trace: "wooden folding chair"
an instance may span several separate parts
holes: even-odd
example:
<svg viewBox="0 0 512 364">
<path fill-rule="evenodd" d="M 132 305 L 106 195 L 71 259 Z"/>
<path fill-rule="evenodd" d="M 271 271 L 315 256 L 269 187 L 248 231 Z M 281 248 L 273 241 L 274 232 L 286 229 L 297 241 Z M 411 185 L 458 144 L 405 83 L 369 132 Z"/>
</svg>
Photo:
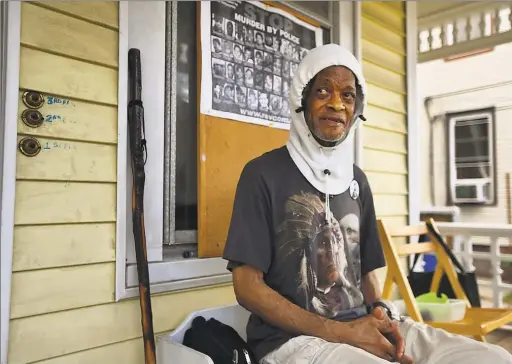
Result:
<svg viewBox="0 0 512 364">
<path fill-rule="evenodd" d="M 387 266 L 387 273 L 382 294 L 384 300 L 391 300 L 393 284 L 396 284 L 403 299 L 408 313 L 413 320 L 425 323 L 434 327 L 443 329 L 452 333 L 472 337 L 479 341 L 485 341 L 485 335 L 506 324 L 512 322 L 512 309 L 490 308 L 472 308 L 458 279 L 453 263 L 434 235 L 430 234 L 425 223 L 417 226 L 408 226 L 396 228 L 386 227 L 384 221 L 378 220 L 378 228 Z M 399 258 L 422 253 L 435 253 L 437 257 L 437 263 L 429 292 L 437 292 L 444 272 L 445 273 L 457 298 L 466 301 L 467 307 L 465 316 L 462 320 L 453 322 L 446 322 L 424 321 L 422 317 L 405 273 L 400 265 Z M 392 238 L 418 236 L 426 233 L 430 236 L 431 242 L 406 244 L 401 246 L 394 246 Z M 438 230 L 433 219 L 428 220 L 438 233 Z"/>
</svg>

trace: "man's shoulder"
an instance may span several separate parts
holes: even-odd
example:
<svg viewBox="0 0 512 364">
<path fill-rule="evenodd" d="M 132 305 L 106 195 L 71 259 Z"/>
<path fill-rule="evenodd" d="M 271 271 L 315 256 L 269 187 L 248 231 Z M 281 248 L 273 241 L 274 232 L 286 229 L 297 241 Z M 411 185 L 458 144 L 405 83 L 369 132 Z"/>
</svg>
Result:
<svg viewBox="0 0 512 364">
<path fill-rule="evenodd" d="M 243 169 L 247 173 L 256 173 L 275 172 L 276 168 L 282 167 L 283 162 L 286 162 L 289 157 L 288 151 L 285 146 L 284 146 L 268 151 L 248 161 Z"/>
<path fill-rule="evenodd" d="M 354 179 L 360 183 L 367 183 L 367 177 L 364 171 L 358 166 L 354 164 L 353 166 L 354 170 Z"/>
</svg>

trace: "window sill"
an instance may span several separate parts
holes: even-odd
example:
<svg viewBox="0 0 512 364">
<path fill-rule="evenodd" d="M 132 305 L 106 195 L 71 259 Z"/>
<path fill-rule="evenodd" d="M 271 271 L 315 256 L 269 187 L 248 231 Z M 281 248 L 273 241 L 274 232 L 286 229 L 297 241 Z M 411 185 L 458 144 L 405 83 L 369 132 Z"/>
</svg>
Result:
<svg viewBox="0 0 512 364">
<path fill-rule="evenodd" d="M 149 263 L 149 273 L 151 285 L 150 287 L 151 293 L 157 293 L 170 292 L 187 289 L 196 288 L 232 282 L 232 274 L 226 269 L 227 261 L 221 258 L 182 258 L 180 254 L 176 254 L 172 246 L 164 248 L 164 259 L 160 262 L 153 262 Z M 138 296 L 138 277 L 136 264 L 128 264 L 126 267 L 126 291 L 123 298 L 129 298 Z"/>
</svg>

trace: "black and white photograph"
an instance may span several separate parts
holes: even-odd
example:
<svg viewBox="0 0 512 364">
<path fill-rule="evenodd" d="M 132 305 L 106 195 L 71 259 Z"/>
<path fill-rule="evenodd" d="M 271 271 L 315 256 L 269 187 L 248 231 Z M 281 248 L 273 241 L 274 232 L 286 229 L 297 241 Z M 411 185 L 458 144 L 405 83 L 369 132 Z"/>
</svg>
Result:
<svg viewBox="0 0 512 364">
<path fill-rule="evenodd" d="M 244 69 L 243 65 L 239 64 L 235 64 L 235 75 L 236 83 L 240 85 L 244 85 Z"/>
<path fill-rule="evenodd" d="M 212 36 L 212 53 L 216 55 L 221 55 L 222 53 L 222 42 L 221 38 L 214 36 Z"/>
<path fill-rule="evenodd" d="M 226 74 L 226 62 L 223 60 L 215 58 L 212 58 L 212 69 L 213 77 L 216 78 L 220 78 L 224 79 Z"/>
<path fill-rule="evenodd" d="M 236 103 L 241 106 L 246 106 L 246 88 L 238 85 L 236 85 L 235 88 L 235 93 Z"/>
<path fill-rule="evenodd" d="M 263 67 L 264 54 L 262 50 L 255 50 L 254 53 L 254 63 L 257 68 L 258 69 L 262 69 Z"/>
<path fill-rule="evenodd" d="M 239 44 L 235 43 L 233 46 L 233 55 L 234 61 L 239 63 L 243 63 L 243 46 Z"/>
<path fill-rule="evenodd" d="M 201 103 L 201 113 L 224 118 L 289 130 L 290 112 L 288 108 L 291 81 L 299 63 L 310 49 L 322 44 L 322 28 L 307 23 L 284 10 L 256 1 L 221 2 L 213 1 L 201 3 L 201 16 L 202 88 L 209 91 L 202 92 Z"/>
<path fill-rule="evenodd" d="M 229 81 L 235 81 L 235 75 L 234 64 L 230 62 L 226 62 L 226 79 Z"/>
</svg>

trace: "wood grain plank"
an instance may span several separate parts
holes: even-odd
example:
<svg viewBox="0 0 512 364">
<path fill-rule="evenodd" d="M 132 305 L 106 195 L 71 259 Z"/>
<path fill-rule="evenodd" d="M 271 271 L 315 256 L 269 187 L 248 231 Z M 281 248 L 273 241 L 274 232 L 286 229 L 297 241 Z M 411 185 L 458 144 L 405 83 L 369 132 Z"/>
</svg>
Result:
<svg viewBox="0 0 512 364">
<path fill-rule="evenodd" d="M 362 37 L 367 40 L 371 41 L 391 50 L 398 54 L 405 55 L 405 38 L 402 36 L 362 16 Z"/>
<path fill-rule="evenodd" d="M 17 129 L 19 134 L 47 137 L 54 137 L 95 142 L 108 143 L 117 143 L 117 108 L 113 106 L 107 106 L 74 100 L 56 98 L 64 102 L 52 102 L 57 99 L 51 95 L 43 94 L 46 102 L 38 109 L 46 121 L 41 126 L 34 128 L 26 125 L 21 118 L 21 113 L 27 109 L 22 100 L 23 92 L 20 92 L 18 108 L 19 112 L 18 125 Z"/>
<path fill-rule="evenodd" d="M 115 263 L 108 263 L 71 267 L 48 269 L 13 273 L 12 278 L 11 319 L 96 305 L 115 301 Z"/>
<path fill-rule="evenodd" d="M 89 264 L 115 261 L 116 237 L 116 228 L 115 223 L 97 224 L 48 225 L 36 226 L 15 226 L 14 231 L 13 258 L 13 272 L 46 268 Z"/>
<path fill-rule="evenodd" d="M 30 89 L 46 93 L 53 94 L 65 97 L 74 98 L 112 105 L 117 105 L 118 79 L 117 70 L 39 51 L 21 46 L 20 61 L 20 89 Z"/>
<path fill-rule="evenodd" d="M 143 342 L 141 338 L 137 338 L 104 346 L 73 353 L 64 356 L 36 362 L 39 364 L 67 364 L 71 363 L 76 364 L 107 363 L 139 364 L 144 362 L 144 357 Z"/>
<path fill-rule="evenodd" d="M 376 214 L 380 216 L 408 215 L 408 199 L 406 195 L 394 195 L 374 194 L 374 202 L 375 206 Z"/>
<path fill-rule="evenodd" d="M 15 217 L 14 221 L 16 225 L 47 224 L 90 222 L 111 222 L 116 220 L 116 184 L 110 183 L 81 183 L 57 182 L 17 181 L 16 186 L 15 211 Z"/>
<path fill-rule="evenodd" d="M 8 363 L 27 363 L 50 358 L 141 337 L 140 306 L 138 298 L 119 302 L 11 320 L 10 326 L 10 335 L 8 357 Z M 154 328 L 155 333 L 169 331 L 181 323 L 190 312 L 206 308 L 236 303 L 232 285 L 223 285 L 162 295 L 156 295 L 152 297 Z M 139 350 L 143 350 L 142 344 Z"/>
<path fill-rule="evenodd" d="M 199 235 L 199 256 L 204 257 L 220 256 L 225 243 L 231 217 L 236 187 L 241 171 L 248 161 L 272 149 L 283 146 L 286 142 L 288 131 L 224 119 L 201 115 L 200 120 L 200 164 L 199 183 L 200 187 L 198 201 L 199 221 L 198 225 Z M 244 136 L 251 136 L 249 144 Z"/>
<path fill-rule="evenodd" d="M 365 126 L 363 132 L 363 147 L 373 149 L 406 154 L 407 152 L 407 135 L 373 128 L 369 126 Z"/>
<path fill-rule="evenodd" d="M 394 174 L 390 174 L 374 172 L 366 172 L 367 177 L 369 181 L 371 187 L 374 194 L 380 194 L 384 193 L 393 194 L 401 194 L 406 195 L 408 191 L 408 179 L 407 175 Z"/>
<path fill-rule="evenodd" d="M 405 15 L 405 10 L 404 1 L 384 1 L 381 3 L 385 6 L 389 7 L 395 11 L 399 14 L 401 14 Z"/>
<path fill-rule="evenodd" d="M 365 125 L 386 130 L 394 131 L 400 133 L 407 133 L 406 115 L 384 109 L 370 104 L 365 110 L 365 114 L 367 121 L 363 124 Z"/>
<path fill-rule="evenodd" d="M 398 94 L 394 92 L 387 90 L 372 84 L 368 84 L 368 102 L 376 106 L 379 106 L 400 113 L 405 114 L 406 110 L 406 99 L 405 95 Z"/>
<path fill-rule="evenodd" d="M 362 13 L 378 20 L 390 28 L 402 33 L 405 34 L 405 23 L 403 15 L 394 9 L 385 6 L 384 2 L 378 1 L 362 1 L 361 5 L 362 9 Z"/>
<path fill-rule="evenodd" d="M 363 148 L 363 167 L 365 171 L 405 174 L 407 173 L 407 156 L 402 154 L 397 154 L 392 152 L 388 152 L 378 151 Z"/>
<path fill-rule="evenodd" d="M 22 44 L 65 55 L 114 67 L 118 67 L 118 43 L 119 33 L 115 30 L 109 29 L 38 6 L 23 1 L 22 5 L 21 39 Z"/>
<path fill-rule="evenodd" d="M 363 60 L 363 72 L 365 76 L 366 81 L 368 82 L 390 90 L 399 93 L 405 94 L 406 90 L 406 81 L 405 76 L 393 72 L 369 62 Z"/>
<path fill-rule="evenodd" d="M 70 141 L 66 141 L 55 139 L 37 138 L 42 147 L 41 152 L 37 155 L 33 157 L 28 157 L 24 155 L 18 150 L 17 159 L 16 178 L 21 179 L 54 180 L 70 181 L 109 182 L 116 182 L 117 178 L 117 147 L 114 145 L 107 145 Z M 18 136 L 18 142 L 24 137 Z"/>
<path fill-rule="evenodd" d="M 401 55 L 389 50 L 386 48 L 365 39 L 362 39 L 362 59 L 386 68 L 393 71 L 403 75 L 406 73 L 405 56 Z"/>
<path fill-rule="evenodd" d="M 107 26 L 115 28 L 119 28 L 118 1 L 48 1 L 46 2 L 37 2 L 38 5 L 62 12 L 64 13 Z"/>
</svg>

